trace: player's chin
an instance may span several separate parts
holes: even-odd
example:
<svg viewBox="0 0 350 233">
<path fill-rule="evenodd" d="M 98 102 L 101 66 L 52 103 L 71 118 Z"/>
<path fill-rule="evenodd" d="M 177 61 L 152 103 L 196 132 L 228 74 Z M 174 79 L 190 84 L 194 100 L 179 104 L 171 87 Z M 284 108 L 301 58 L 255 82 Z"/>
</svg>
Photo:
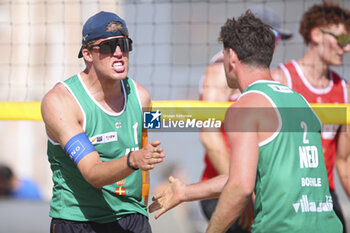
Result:
<svg viewBox="0 0 350 233">
<path fill-rule="evenodd" d="M 335 57 L 337 58 L 332 59 L 332 62 L 330 62 L 331 64 L 329 65 L 336 66 L 341 66 L 343 63 L 343 57 L 339 55 L 340 56 Z"/>
<path fill-rule="evenodd" d="M 118 72 L 114 73 L 113 78 L 113 79 L 118 80 L 122 80 L 126 78 L 127 76 L 127 72 L 125 71 L 123 72 Z"/>
<path fill-rule="evenodd" d="M 330 65 L 332 66 L 336 66 L 337 67 L 342 66 L 342 61 L 338 62 L 334 62 Z"/>
</svg>

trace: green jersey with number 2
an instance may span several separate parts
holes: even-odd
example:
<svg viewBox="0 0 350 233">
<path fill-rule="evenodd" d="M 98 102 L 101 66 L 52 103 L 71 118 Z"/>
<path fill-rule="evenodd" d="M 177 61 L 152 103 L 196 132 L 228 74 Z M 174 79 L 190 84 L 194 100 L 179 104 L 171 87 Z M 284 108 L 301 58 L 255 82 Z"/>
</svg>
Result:
<svg viewBox="0 0 350 233">
<path fill-rule="evenodd" d="M 277 82 L 267 81 L 258 81 L 250 85 L 244 92 L 243 95 L 250 93 L 259 93 L 270 101 L 279 119 L 279 126 L 277 131 L 269 138 L 259 143 L 259 157 L 256 178 L 254 212 L 255 219 L 252 228 L 253 233 L 280 233 L 284 232 L 293 233 L 342 233 L 342 224 L 333 211 L 332 199 L 330 193 L 320 137 L 321 127 L 320 121 L 304 98 L 289 88 Z"/>
</svg>

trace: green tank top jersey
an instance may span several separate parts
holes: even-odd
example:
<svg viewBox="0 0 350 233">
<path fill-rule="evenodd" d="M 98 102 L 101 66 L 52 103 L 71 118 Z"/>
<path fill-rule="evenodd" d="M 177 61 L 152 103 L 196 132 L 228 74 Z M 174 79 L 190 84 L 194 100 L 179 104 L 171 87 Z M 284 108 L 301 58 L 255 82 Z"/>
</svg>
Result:
<svg viewBox="0 0 350 233">
<path fill-rule="evenodd" d="M 259 157 L 256 178 L 255 191 L 256 197 L 254 207 L 254 223 L 252 227 L 252 232 L 257 233 L 331 233 L 342 233 L 342 224 L 333 211 L 332 199 L 330 193 L 320 137 L 321 127 L 320 121 L 304 98 L 289 88 L 277 82 L 267 81 L 257 81 L 251 85 L 244 91 L 243 95 L 254 92 L 265 96 L 271 103 L 276 111 L 280 122 L 278 130 L 269 138 L 259 144 Z"/>
<path fill-rule="evenodd" d="M 67 154 L 61 148 L 61 146 L 49 139 L 48 144 L 48 157 L 53 174 L 53 196 L 51 200 L 50 213 L 50 217 L 76 221 L 91 221 L 101 223 L 106 223 L 118 220 L 127 214 L 138 213 L 148 216 L 146 207 L 142 197 L 142 171 L 138 170 L 134 172 L 126 178 L 113 184 L 107 185 L 98 189 L 86 182 L 77 167 Z M 123 157 L 131 151 L 138 150 L 141 146 L 143 117 L 142 109 L 138 94 L 134 83 L 131 79 L 127 78 L 121 81 L 125 99 L 124 109 L 118 113 L 113 113 L 106 110 L 96 102 L 84 84 L 79 74 L 66 80 L 63 83 L 75 98 L 79 105 L 84 116 L 84 129 L 86 134 L 98 152 L 102 161 L 108 161 L 117 159 Z"/>
</svg>

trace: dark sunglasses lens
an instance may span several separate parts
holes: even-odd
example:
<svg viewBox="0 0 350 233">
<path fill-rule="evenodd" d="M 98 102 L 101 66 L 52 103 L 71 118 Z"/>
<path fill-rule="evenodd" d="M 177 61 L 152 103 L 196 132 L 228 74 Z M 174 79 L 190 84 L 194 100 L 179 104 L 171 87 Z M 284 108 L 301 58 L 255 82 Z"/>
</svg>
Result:
<svg viewBox="0 0 350 233">
<path fill-rule="evenodd" d="M 115 49 L 116 49 L 116 45 L 117 45 L 115 40 L 109 40 L 111 41 L 107 41 L 100 44 L 100 53 L 103 54 L 110 54 L 114 53 Z"/>
<path fill-rule="evenodd" d="M 344 35 L 340 35 L 337 40 L 340 46 L 344 47 L 348 44 L 350 43 L 350 34 L 342 34 Z"/>
<path fill-rule="evenodd" d="M 132 43 L 133 41 L 129 38 L 127 38 L 128 45 L 129 51 L 132 51 L 133 47 L 132 49 Z"/>
<path fill-rule="evenodd" d="M 121 38 L 117 39 L 117 41 L 118 45 L 122 51 L 123 52 L 128 52 L 132 50 L 131 43 L 129 42 L 132 42 L 131 39 L 127 38 Z"/>
<path fill-rule="evenodd" d="M 113 54 L 115 51 L 117 46 L 119 46 L 122 52 L 128 52 L 132 50 L 132 40 L 128 38 L 116 38 L 116 39 L 105 41 L 99 44 L 100 52 L 102 54 Z"/>
</svg>

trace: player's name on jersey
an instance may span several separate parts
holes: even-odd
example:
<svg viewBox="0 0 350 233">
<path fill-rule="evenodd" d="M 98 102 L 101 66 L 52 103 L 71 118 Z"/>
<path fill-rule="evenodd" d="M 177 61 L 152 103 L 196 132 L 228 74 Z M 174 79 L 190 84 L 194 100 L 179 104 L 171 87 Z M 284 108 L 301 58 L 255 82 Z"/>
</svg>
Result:
<svg viewBox="0 0 350 233">
<path fill-rule="evenodd" d="M 301 186 L 305 187 L 306 186 L 316 187 L 320 187 L 322 186 L 321 182 L 321 178 L 304 177 L 303 177 L 301 179 Z"/>
<path fill-rule="evenodd" d="M 318 151 L 316 146 L 299 146 L 300 164 L 300 168 L 317 168 L 318 166 Z"/>
</svg>

